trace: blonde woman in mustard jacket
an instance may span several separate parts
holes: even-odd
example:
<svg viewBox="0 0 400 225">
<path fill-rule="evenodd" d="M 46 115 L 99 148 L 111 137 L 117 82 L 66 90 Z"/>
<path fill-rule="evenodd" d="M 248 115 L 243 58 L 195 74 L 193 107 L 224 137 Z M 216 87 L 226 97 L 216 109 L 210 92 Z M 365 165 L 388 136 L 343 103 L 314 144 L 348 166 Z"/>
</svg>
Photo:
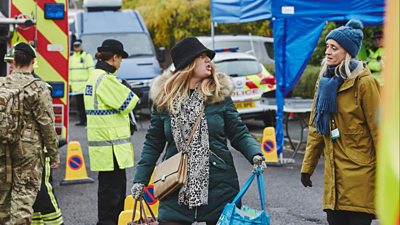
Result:
<svg viewBox="0 0 400 225">
<path fill-rule="evenodd" d="M 361 21 L 351 20 L 347 24 L 332 31 L 326 37 L 326 49 L 319 80 L 317 84 L 310 121 L 310 127 L 306 150 L 301 172 L 301 182 L 306 187 L 312 187 L 311 176 L 323 151 L 324 152 L 325 172 L 324 179 L 323 208 L 327 213 L 327 220 L 330 225 L 370 225 L 375 214 L 374 201 L 374 188 L 376 160 L 376 149 L 378 138 L 377 114 L 379 109 L 379 85 L 367 67 L 355 58 L 359 50 L 363 35 Z"/>
</svg>

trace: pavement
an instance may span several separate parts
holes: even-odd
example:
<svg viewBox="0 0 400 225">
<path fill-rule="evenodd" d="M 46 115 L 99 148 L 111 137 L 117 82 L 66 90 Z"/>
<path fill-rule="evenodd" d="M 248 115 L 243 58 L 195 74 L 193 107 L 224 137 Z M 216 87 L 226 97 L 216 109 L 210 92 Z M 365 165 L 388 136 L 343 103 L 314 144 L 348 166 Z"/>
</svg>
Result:
<svg viewBox="0 0 400 225">
<path fill-rule="evenodd" d="M 267 211 L 271 216 L 271 224 L 292 225 L 307 225 L 326 224 L 326 214 L 321 210 L 322 201 L 323 179 L 323 159 L 321 159 L 312 178 L 313 184 L 313 188 L 304 188 L 300 182 L 300 171 L 303 154 L 297 153 L 294 164 L 285 164 L 281 166 L 270 166 L 265 170 L 263 175 L 265 184 L 266 203 Z M 77 120 L 76 115 L 70 115 L 70 141 L 75 140 L 80 142 L 85 160 L 88 176 L 94 179 L 95 183 L 64 186 L 59 185 L 60 181 L 64 178 L 65 174 L 66 145 L 60 149 L 61 159 L 61 168 L 54 171 L 53 176 L 54 188 L 64 217 L 65 225 L 94 225 L 97 221 L 97 190 L 98 184 L 97 173 L 89 170 L 89 161 L 87 151 L 87 144 L 86 131 L 85 127 L 78 127 L 73 125 Z M 241 187 L 246 182 L 250 175 L 252 167 L 248 161 L 237 150 L 231 149 L 235 163 Z M 139 119 L 138 130 L 132 138 L 135 154 L 135 163 L 139 160 L 141 150 L 149 123 L 149 118 L 144 116 Z M 243 198 L 243 203 L 255 208 L 260 208 L 260 203 L 257 189 L 257 185 L 253 184 Z M 246 121 L 246 123 L 252 133 L 256 136 L 262 133 L 263 126 L 261 121 Z M 129 193 L 135 168 L 131 168 L 127 170 L 127 193 Z M 288 157 L 293 152 L 284 150 L 284 156 Z M 296 125 L 290 128 L 290 131 L 296 131 Z M 374 225 L 378 224 L 375 220 Z"/>
</svg>

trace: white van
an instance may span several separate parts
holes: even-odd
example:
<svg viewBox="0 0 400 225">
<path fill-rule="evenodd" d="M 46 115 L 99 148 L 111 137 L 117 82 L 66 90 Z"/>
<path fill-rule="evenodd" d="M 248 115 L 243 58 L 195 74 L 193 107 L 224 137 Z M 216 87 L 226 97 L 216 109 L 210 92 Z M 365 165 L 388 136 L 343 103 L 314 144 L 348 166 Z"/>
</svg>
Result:
<svg viewBox="0 0 400 225">
<path fill-rule="evenodd" d="M 217 35 L 214 37 L 215 43 L 215 48 L 230 48 L 239 47 L 238 52 L 243 52 L 254 55 L 258 60 L 261 63 L 265 65 L 274 63 L 273 38 L 269 37 L 256 36 L 246 35 Z M 208 48 L 213 49 L 212 38 L 209 36 L 201 36 L 197 38 Z"/>
</svg>

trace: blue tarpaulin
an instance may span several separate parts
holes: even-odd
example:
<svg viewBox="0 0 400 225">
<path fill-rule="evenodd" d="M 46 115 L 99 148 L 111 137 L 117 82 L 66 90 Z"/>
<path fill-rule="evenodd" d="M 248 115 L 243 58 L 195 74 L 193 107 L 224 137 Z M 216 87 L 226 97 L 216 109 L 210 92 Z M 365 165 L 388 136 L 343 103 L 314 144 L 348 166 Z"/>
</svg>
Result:
<svg viewBox="0 0 400 225">
<path fill-rule="evenodd" d="M 212 22 L 221 23 L 239 23 L 248 22 L 266 19 L 271 19 L 271 0 L 211 0 L 210 4 L 211 12 L 211 16 Z"/>
<path fill-rule="evenodd" d="M 284 98 L 292 89 L 298 81 L 310 59 L 312 53 L 327 21 L 346 21 L 352 18 L 360 19 L 366 25 L 382 25 L 384 17 L 384 0 L 293 0 L 273 0 L 270 4 L 270 0 L 264 0 L 264 5 L 272 7 L 267 9 L 254 9 L 258 12 L 263 11 L 266 16 L 272 13 L 273 21 L 274 55 L 277 86 L 276 96 L 278 109 L 277 114 L 276 132 L 278 155 L 282 152 L 284 142 L 283 125 L 283 114 Z M 212 21 L 215 21 L 214 16 L 218 16 L 218 23 L 233 23 L 233 18 L 242 18 L 241 11 L 232 8 L 221 10 L 226 5 L 234 5 L 249 9 L 244 4 L 252 5 L 256 1 L 260 6 L 262 1 L 240 0 L 231 0 L 227 1 L 221 0 L 211 0 L 211 11 Z M 260 14 L 254 14 L 258 16 L 250 17 L 251 13 L 247 10 L 246 22 L 260 20 Z"/>
</svg>

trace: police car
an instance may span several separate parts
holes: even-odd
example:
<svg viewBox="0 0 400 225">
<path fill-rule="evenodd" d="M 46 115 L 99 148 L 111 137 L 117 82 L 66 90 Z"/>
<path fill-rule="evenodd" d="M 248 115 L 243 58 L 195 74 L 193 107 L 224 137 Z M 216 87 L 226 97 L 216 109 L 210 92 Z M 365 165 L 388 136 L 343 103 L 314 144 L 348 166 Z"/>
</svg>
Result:
<svg viewBox="0 0 400 225">
<path fill-rule="evenodd" d="M 238 48 L 225 48 L 221 49 L 215 49 L 216 54 L 213 60 L 217 71 L 223 72 L 232 77 L 234 84 L 236 88 L 234 93 L 232 95 L 232 99 L 238 111 L 243 119 L 250 119 L 248 118 L 260 119 L 269 125 L 274 118 L 271 118 L 265 104 L 261 104 L 261 96 L 266 93 L 275 91 L 276 82 L 275 77 L 268 72 L 262 64 L 258 61 L 256 57 L 246 53 L 237 52 Z M 169 66 L 172 71 L 174 70 L 173 65 Z"/>
<path fill-rule="evenodd" d="M 232 96 L 232 98 L 237 109 L 243 118 L 252 118 L 265 120 L 268 111 L 262 103 L 261 105 L 261 97 L 264 93 L 275 91 L 276 82 L 275 77 L 270 74 L 265 68 L 254 56 L 244 53 L 236 52 L 238 48 L 229 48 L 227 49 L 216 49 L 216 54 L 213 62 L 215 65 L 217 70 L 225 73 L 232 77 L 236 89 Z"/>
</svg>

